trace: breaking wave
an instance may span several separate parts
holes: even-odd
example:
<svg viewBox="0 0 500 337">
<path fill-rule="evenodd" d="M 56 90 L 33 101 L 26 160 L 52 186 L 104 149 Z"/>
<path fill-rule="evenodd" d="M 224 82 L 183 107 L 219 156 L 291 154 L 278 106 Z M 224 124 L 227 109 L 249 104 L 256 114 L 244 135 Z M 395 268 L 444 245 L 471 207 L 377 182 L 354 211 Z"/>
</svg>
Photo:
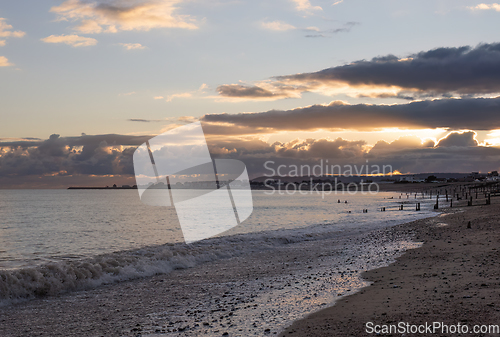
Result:
<svg viewBox="0 0 500 337">
<path fill-rule="evenodd" d="M 105 254 L 93 257 L 78 259 L 70 259 L 37 266 L 6 270 L 0 270 L 0 305 L 6 305 L 34 298 L 62 294 L 70 291 L 91 289 L 101 285 L 161 274 L 166 274 L 177 269 L 191 268 L 202 263 L 239 256 L 256 251 L 268 250 L 291 243 L 339 237 L 343 235 L 353 235 L 366 231 L 398 224 L 403 221 L 388 220 L 383 222 L 356 227 L 354 231 L 329 224 L 324 224 L 298 229 L 285 229 L 272 231 L 217 237 L 197 242 L 189 245 L 182 243 L 173 243 Z"/>
<path fill-rule="evenodd" d="M 280 245 L 307 240 L 313 240 L 320 235 L 324 238 L 328 228 L 324 225 L 318 227 L 315 233 L 305 230 L 282 230 L 269 233 L 255 233 L 213 238 L 188 245 L 182 243 L 168 244 L 106 254 L 101 255 L 90 258 L 72 259 L 31 267 L 7 270 L 0 270 L 0 305 L 6 305 L 23 300 L 59 294 L 71 291 L 89 289 L 102 285 L 160 274 L 165 274 L 177 269 L 183 269 L 193 267 L 201 263 L 238 256 L 253 251 L 267 249 Z M 335 235 L 330 227 L 330 234 Z"/>
</svg>

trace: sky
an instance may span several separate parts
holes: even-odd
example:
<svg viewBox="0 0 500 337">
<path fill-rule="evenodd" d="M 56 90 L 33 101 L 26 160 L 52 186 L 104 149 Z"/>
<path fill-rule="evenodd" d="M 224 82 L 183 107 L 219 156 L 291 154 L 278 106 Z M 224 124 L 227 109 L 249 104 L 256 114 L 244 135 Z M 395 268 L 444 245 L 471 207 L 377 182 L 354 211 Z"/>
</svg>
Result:
<svg viewBox="0 0 500 337">
<path fill-rule="evenodd" d="M 0 187 L 52 188 L 78 184 L 87 185 L 134 182 L 132 156 L 135 148 L 156 135 L 187 123 L 201 121 L 213 157 L 235 158 L 245 162 L 252 177 L 263 175 L 265 161 L 272 160 L 277 164 L 314 164 L 328 159 L 331 164 L 356 165 L 367 163 L 392 166 L 394 173 L 493 171 L 500 169 L 500 12 L 499 3 L 465 0 L 406 1 L 402 0 L 278 0 L 274 1 L 122 0 L 62 0 L 36 1 L 21 0 L 0 2 Z"/>
</svg>

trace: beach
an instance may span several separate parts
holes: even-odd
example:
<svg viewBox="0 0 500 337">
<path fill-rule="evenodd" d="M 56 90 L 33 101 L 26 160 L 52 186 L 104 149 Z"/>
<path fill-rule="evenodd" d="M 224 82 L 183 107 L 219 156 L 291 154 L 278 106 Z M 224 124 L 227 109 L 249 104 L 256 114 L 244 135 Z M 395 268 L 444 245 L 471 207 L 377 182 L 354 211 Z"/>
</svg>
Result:
<svg viewBox="0 0 500 337">
<path fill-rule="evenodd" d="M 356 336 L 375 335 L 372 329 L 367 329 L 366 323 L 371 322 L 380 327 L 401 322 L 417 325 L 428 323 L 439 322 L 449 325 L 460 323 L 469 327 L 469 335 L 474 325 L 500 325 L 500 216 L 498 200 L 494 199 L 491 206 L 477 206 L 443 210 L 443 214 L 437 217 L 413 222 L 395 228 L 405 228 L 414 232 L 416 240 L 424 242 L 422 247 L 408 251 L 389 266 L 366 272 L 361 276 L 372 284 L 356 294 L 342 298 L 332 307 L 322 310 L 294 323 L 283 332 L 281 336 Z M 499 332 L 473 334 L 477 336 L 499 336 Z M 400 333 L 388 333 L 384 335 L 403 335 Z M 437 335 L 449 335 L 438 330 Z M 469 220 L 472 228 L 467 228 Z"/>
<path fill-rule="evenodd" d="M 358 278 L 360 271 L 388 264 L 402 251 L 412 245 L 406 232 L 395 233 L 388 229 L 339 235 L 334 239 L 322 239 L 311 237 L 311 241 L 287 242 L 238 257 L 231 257 L 201 264 L 192 268 L 174 270 L 170 273 L 102 286 L 93 289 L 45 297 L 0 308 L 0 328 L 3 336 L 153 336 L 166 334 L 178 336 L 195 336 L 199 335 L 220 336 L 226 333 L 235 336 L 262 335 L 268 333 L 275 335 L 284 327 L 293 321 L 330 304 L 340 295 L 355 291 L 368 284 Z M 374 256 L 367 264 L 366 256 Z"/>
<path fill-rule="evenodd" d="M 408 229 L 393 231 L 393 226 L 407 221 L 436 215 L 431 211 L 416 212 L 410 208 L 398 212 L 399 199 L 370 198 L 349 196 L 349 203 L 337 203 L 338 195 L 325 200 L 318 196 L 274 196 L 272 202 L 262 193 L 256 193 L 257 221 L 242 233 L 222 236 L 192 244 L 170 243 L 76 258 L 63 256 L 54 262 L 0 272 L 0 328 L 3 336 L 154 336 L 167 334 L 173 336 L 223 335 L 244 336 L 276 335 L 287 326 L 311 313 L 334 304 L 335 300 L 369 285 L 360 278 L 361 272 L 387 265 L 406 250 L 419 246 Z M 122 236 L 134 234 L 134 221 L 127 226 L 103 225 L 102 231 L 97 225 L 93 235 L 103 241 L 111 230 L 121 230 Z M 74 241 L 84 241 L 86 213 L 72 213 L 81 218 L 81 228 L 68 238 Z M 73 192 L 49 193 L 54 203 Z M 275 223 L 259 228 L 268 230 L 258 231 L 258 223 L 268 220 Z M 391 209 L 386 212 L 376 211 L 381 204 Z M 124 209 L 119 219 L 127 220 L 128 215 Z M 67 245 L 70 240 L 61 237 L 60 242 Z M 159 233 L 159 224 L 149 230 Z M 92 200 L 99 198 L 98 192 L 87 192 L 95 196 Z M 317 225 L 318 220 L 331 219 Z M 52 232 L 62 230 L 52 226 Z M 128 208 L 134 209 L 132 200 Z M 369 213 L 361 212 L 368 207 Z"/>
<path fill-rule="evenodd" d="M 500 336 L 500 41 L 497 32 L 500 1 L 319 1 L 52 0 L 0 2 L 0 258 L 0 337 L 105 337 L 398 336 L 427 335 Z"/>
<path fill-rule="evenodd" d="M 437 321 L 452 323 L 490 324 L 498 321 L 498 251 L 498 202 L 493 198 L 492 205 L 443 209 L 434 216 L 399 225 L 373 225 L 331 230 L 327 224 L 319 227 L 274 232 L 236 235 L 169 250 L 171 246 L 146 249 L 139 260 L 147 262 L 148 267 L 161 265 L 164 248 L 169 251 L 168 268 L 163 272 L 133 269 L 135 276 L 120 282 L 88 283 L 82 289 L 42 294 L 33 299 L 17 301 L 0 307 L 0 328 L 3 336 L 256 336 L 270 335 L 321 336 L 363 335 L 366 323 L 383 324 L 404 321 L 412 324 Z M 107 262 L 108 266 L 121 258 L 112 254 Z M 39 282 L 35 274 L 32 283 Z"/>
</svg>

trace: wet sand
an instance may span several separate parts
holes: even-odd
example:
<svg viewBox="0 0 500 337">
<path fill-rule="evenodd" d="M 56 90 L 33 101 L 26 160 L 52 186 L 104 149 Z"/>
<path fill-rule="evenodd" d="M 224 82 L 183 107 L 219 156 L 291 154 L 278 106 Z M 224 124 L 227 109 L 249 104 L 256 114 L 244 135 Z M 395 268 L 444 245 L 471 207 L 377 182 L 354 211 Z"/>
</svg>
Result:
<svg viewBox="0 0 500 337">
<path fill-rule="evenodd" d="M 362 336 L 377 335 L 368 333 L 366 323 L 371 322 L 377 325 L 405 322 L 412 324 L 422 324 L 436 322 L 442 322 L 449 325 L 458 323 L 467 324 L 470 329 L 477 324 L 500 324 L 500 200 L 493 198 L 491 206 L 479 206 L 456 208 L 445 210 L 445 214 L 435 218 L 419 220 L 409 224 L 398 226 L 410 229 L 416 233 L 416 239 L 425 243 L 421 248 L 408 251 L 389 266 L 365 272 L 363 278 L 374 283 L 355 294 L 342 298 L 333 306 L 312 314 L 304 319 L 295 322 L 283 332 L 280 336 Z M 470 334 L 466 335 L 498 336 L 499 334 Z M 382 334 L 386 336 L 402 336 L 398 334 Z M 470 220 L 472 228 L 466 228 Z M 450 335 L 439 333 L 435 335 Z"/>
</svg>

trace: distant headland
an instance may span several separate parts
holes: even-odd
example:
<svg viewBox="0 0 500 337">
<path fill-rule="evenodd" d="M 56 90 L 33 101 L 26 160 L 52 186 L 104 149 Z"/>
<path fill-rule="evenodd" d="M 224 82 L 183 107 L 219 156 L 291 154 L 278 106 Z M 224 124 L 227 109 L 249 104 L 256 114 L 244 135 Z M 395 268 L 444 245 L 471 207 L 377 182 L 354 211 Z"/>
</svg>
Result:
<svg viewBox="0 0 500 337">
<path fill-rule="evenodd" d="M 137 185 L 129 186 L 131 185 L 124 185 L 120 186 L 120 187 L 115 184 L 111 186 L 99 187 L 78 187 L 72 186 L 74 187 L 68 187 L 69 190 L 81 190 L 85 189 L 96 190 L 108 190 L 106 189 L 114 190 L 133 189 L 137 189 Z"/>
</svg>

